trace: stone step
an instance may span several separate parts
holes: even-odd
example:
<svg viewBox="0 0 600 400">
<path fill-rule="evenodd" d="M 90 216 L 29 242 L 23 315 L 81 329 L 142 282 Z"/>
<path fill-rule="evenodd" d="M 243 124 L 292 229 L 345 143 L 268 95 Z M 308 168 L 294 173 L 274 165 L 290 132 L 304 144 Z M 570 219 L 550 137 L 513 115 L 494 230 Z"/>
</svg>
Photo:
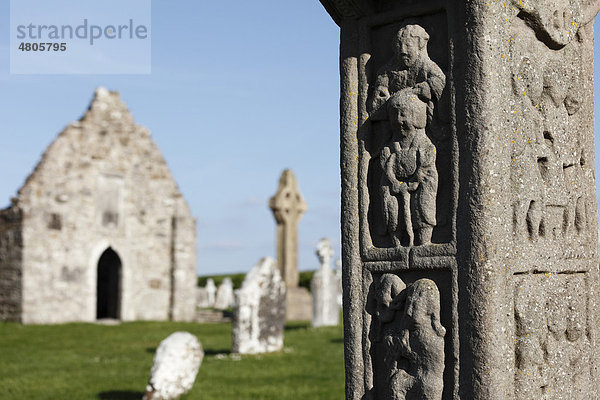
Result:
<svg viewBox="0 0 600 400">
<path fill-rule="evenodd" d="M 195 321 L 201 323 L 218 323 L 231 322 L 233 316 L 230 311 L 210 309 L 197 309 L 195 317 Z"/>
</svg>

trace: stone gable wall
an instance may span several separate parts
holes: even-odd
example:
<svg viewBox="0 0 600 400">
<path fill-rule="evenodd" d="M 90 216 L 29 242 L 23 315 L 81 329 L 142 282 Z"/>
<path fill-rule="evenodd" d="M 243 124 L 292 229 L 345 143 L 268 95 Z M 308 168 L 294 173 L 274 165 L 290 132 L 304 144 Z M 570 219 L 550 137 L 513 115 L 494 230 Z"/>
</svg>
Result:
<svg viewBox="0 0 600 400">
<path fill-rule="evenodd" d="M 116 93 L 99 88 L 89 109 L 80 121 L 70 124 L 48 148 L 39 164 L 19 192 L 19 204 L 23 211 L 23 323 L 55 323 L 71 321 L 91 321 L 96 319 L 96 293 L 97 263 L 103 252 L 110 247 L 117 253 L 122 263 L 121 274 L 120 319 L 125 320 L 167 320 L 171 314 L 174 318 L 194 312 L 192 306 L 189 311 L 175 310 L 182 302 L 171 299 L 171 288 L 176 286 L 181 290 L 193 293 L 195 286 L 195 231 L 187 231 L 186 240 L 180 242 L 173 229 L 173 220 L 184 221 L 183 225 L 196 226 L 188 207 L 177 187 L 158 148 L 145 128 L 135 124 L 131 115 Z M 186 273 L 172 273 L 180 268 L 176 261 L 187 257 Z M 184 276 L 184 282 L 172 283 L 173 276 Z M 177 249 L 177 258 L 173 257 L 173 248 Z"/>
</svg>

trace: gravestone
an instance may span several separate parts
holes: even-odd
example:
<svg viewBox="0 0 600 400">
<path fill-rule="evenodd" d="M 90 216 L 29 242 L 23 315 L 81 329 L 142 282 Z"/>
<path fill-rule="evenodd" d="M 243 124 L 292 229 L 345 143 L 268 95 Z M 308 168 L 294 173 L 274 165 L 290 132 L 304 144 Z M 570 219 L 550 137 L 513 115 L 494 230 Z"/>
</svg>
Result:
<svg viewBox="0 0 600 400">
<path fill-rule="evenodd" d="M 219 309 L 226 309 L 232 306 L 234 301 L 233 294 L 233 284 L 231 278 L 226 277 L 218 288 L 216 295 L 215 300 L 214 308 Z"/>
<path fill-rule="evenodd" d="M 204 355 L 202 346 L 195 336 L 187 332 L 175 332 L 161 342 L 156 351 L 150 377 L 143 400 L 175 400 L 190 391 L 194 383 Z"/>
<path fill-rule="evenodd" d="M 200 308 L 206 308 L 210 307 L 208 292 L 205 287 L 197 287 L 196 290 L 196 306 Z"/>
<path fill-rule="evenodd" d="M 343 267 L 346 382 L 346 399 L 599 399 L 598 382 L 598 233 L 594 170 L 593 105 L 593 20 L 600 6 L 600 1 L 468 1 L 320 0 L 341 30 L 341 152 Z"/>
<path fill-rule="evenodd" d="M 278 351 L 283 348 L 283 339 L 285 320 L 285 299 L 286 287 L 273 258 L 264 258 L 247 273 L 240 289 L 235 291 L 235 298 L 233 328 L 233 344 L 232 349 L 233 353 L 250 354 Z"/>
<path fill-rule="evenodd" d="M 287 169 L 282 172 L 276 194 L 269 200 L 269 205 L 274 215 L 277 225 L 276 230 L 277 264 L 287 288 L 286 303 L 286 320 L 311 320 L 312 311 L 312 300 L 311 295 L 306 288 L 298 287 L 299 277 L 297 261 L 298 235 L 298 223 L 307 206 L 299 190 L 295 176 L 291 170 Z"/>
<path fill-rule="evenodd" d="M 216 294 L 217 289 L 213 279 L 208 277 L 205 288 L 207 292 L 208 296 L 208 307 L 214 307 Z"/>
<path fill-rule="evenodd" d="M 327 326 L 336 326 L 339 322 L 339 317 L 340 307 L 338 303 L 338 281 L 330 263 L 334 253 L 329 241 L 326 237 L 319 241 L 317 247 L 316 254 L 320 262 L 320 267 L 314 274 L 311 283 L 311 291 L 313 299 L 312 327 Z"/>
<path fill-rule="evenodd" d="M 335 272 L 335 276 L 337 288 L 337 301 L 340 308 L 343 306 L 343 297 L 342 276 L 342 266 L 341 259 L 337 258 L 335 263 L 336 267 Z"/>
</svg>

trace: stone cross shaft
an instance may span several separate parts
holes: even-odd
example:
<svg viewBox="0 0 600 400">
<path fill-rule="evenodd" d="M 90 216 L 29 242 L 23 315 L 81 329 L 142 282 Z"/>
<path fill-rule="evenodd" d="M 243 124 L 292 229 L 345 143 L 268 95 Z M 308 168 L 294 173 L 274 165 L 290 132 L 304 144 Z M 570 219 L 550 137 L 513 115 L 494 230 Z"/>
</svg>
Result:
<svg viewBox="0 0 600 400">
<path fill-rule="evenodd" d="M 600 272 L 598 266 L 598 220 L 594 171 L 593 19 L 600 8 L 600 0 L 468 0 L 320 0 L 340 29 L 340 117 L 344 332 L 347 400 L 461 400 L 600 399 Z"/>
<path fill-rule="evenodd" d="M 277 250 L 277 264 L 283 279 L 288 287 L 297 287 L 299 280 L 297 261 L 298 235 L 298 223 L 302 215 L 306 211 L 307 206 L 299 190 L 295 176 L 291 170 L 287 169 L 282 172 L 276 194 L 269 200 L 269 205 L 274 215 L 277 226 L 276 230 Z"/>
</svg>

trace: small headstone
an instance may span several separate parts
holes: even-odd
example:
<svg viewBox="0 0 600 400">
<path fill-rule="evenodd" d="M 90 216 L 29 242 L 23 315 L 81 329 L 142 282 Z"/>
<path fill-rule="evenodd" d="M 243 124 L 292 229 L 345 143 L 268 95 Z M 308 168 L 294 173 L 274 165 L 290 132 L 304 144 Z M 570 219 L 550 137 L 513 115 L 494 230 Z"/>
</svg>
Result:
<svg viewBox="0 0 600 400">
<path fill-rule="evenodd" d="M 206 308 L 210 307 L 208 292 L 205 288 L 201 287 L 197 287 L 196 290 L 196 303 L 197 307 L 202 308 Z"/>
<path fill-rule="evenodd" d="M 161 342 L 156 351 L 150 379 L 143 400 L 166 400 L 177 399 L 190 391 L 193 385 L 204 355 L 203 349 L 201 344 L 195 336 L 187 332 L 175 332 Z"/>
<path fill-rule="evenodd" d="M 343 297 L 342 276 L 342 266 L 341 259 L 337 258 L 335 263 L 336 267 L 335 274 L 337 287 L 338 297 L 338 303 L 341 308 L 343 305 Z"/>
<path fill-rule="evenodd" d="M 232 280 L 228 277 L 226 277 L 218 288 L 216 295 L 215 301 L 214 308 L 219 309 L 226 309 L 232 306 L 234 302 L 233 291 L 233 285 Z"/>
<path fill-rule="evenodd" d="M 338 286 L 336 276 L 330 265 L 330 262 L 333 255 L 333 250 L 328 239 L 325 238 L 320 240 L 317 246 L 316 254 L 321 264 L 320 269 L 316 271 L 311 282 L 311 289 L 313 301 L 312 327 L 327 326 L 336 326 L 339 322 L 340 305 L 338 303 Z"/>
<path fill-rule="evenodd" d="M 233 345 L 232 349 L 233 353 L 250 354 L 278 351 L 282 349 L 285 320 L 285 306 L 286 286 L 275 263 L 272 258 L 263 258 L 250 271 L 246 276 L 240 289 L 235 291 L 235 298 L 233 332 Z"/>
<path fill-rule="evenodd" d="M 208 303 L 209 303 L 208 307 L 213 307 L 215 302 L 215 298 L 217 289 L 213 279 L 209 278 L 207 282 L 205 287 L 208 293 Z"/>
</svg>

